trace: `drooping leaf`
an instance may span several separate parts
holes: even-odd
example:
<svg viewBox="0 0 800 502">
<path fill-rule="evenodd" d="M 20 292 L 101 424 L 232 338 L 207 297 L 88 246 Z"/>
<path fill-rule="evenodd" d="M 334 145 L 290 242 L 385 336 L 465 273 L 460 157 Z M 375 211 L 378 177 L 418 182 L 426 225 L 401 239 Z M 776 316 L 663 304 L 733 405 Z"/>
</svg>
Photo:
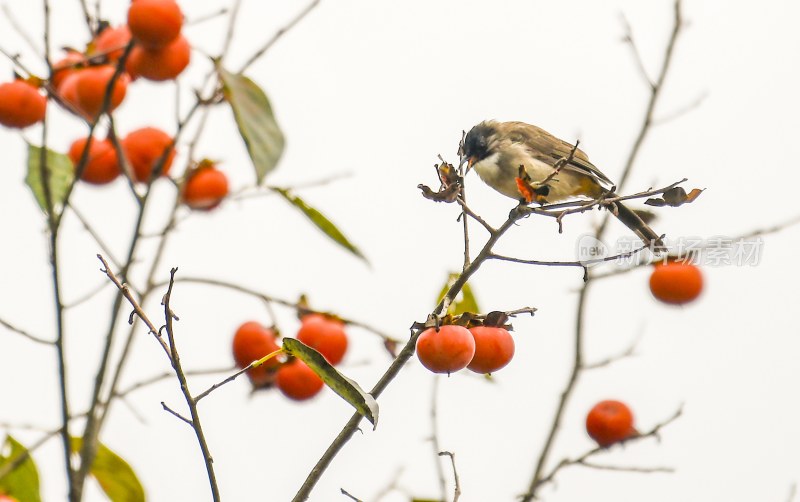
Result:
<svg viewBox="0 0 800 502">
<path fill-rule="evenodd" d="M 98 443 L 98 450 L 94 461 L 90 469 L 90 474 L 94 476 L 101 488 L 112 502 L 142 502 L 146 501 L 144 490 L 134 471 L 128 463 L 118 455 L 101 443 Z M 72 445 L 73 452 L 77 452 L 81 449 L 82 438 L 72 437 Z"/>
<path fill-rule="evenodd" d="M 293 338 L 283 338 L 283 347 L 284 351 L 301 360 L 313 370 L 330 388 L 353 406 L 356 410 L 376 427 L 378 419 L 378 404 L 371 394 L 366 392 L 354 381 L 346 377 L 328 363 L 326 359 L 314 349 Z"/>
<path fill-rule="evenodd" d="M 644 204 L 659 207 L 666 206 L 677 207 L 687 203 L 692 203 L 704 191 L 700 189 L 693 189 L 687 194 L 684 188 L 678 186 L 668 190 L 663 193 L 661 198 L 656 197 L 647 199 Z"/>
<path fill-rule="evenodd" d="M 46 169 L 49 174 L 49 182 L 51 202 L 57 214 L 60 210 L 68 189 L 74 179 L 74 170 L 72 162 L 67 156 L 48 149 L 45 154 L 46 160 Z M 43 211 L 47 214 L 48 208 L 44 186 L 41 174 L 41 156 L 42 148 L 29 144 L 28 153 L 28 172 L 25 180 Z"/>
<path fill-rule="evenodd" d="M 234 74 L 218 66 L 218 71 L 223 87 L 223 95 L 232 108 L 237 125 L 253 163 L 255 169 L 257 184 L 261 183 L 267 174 L 275 168 L 284 150 L 285 140 L 284 136 L 274 117 L 270 103 L 265 93 L 260 87 L 247 77 L 241 74 Z"/>
<path fill-rule="evenodd" d="M 0 471 L 9 464 L 24 458 L 17 466 L 0 479 L 0 492 L 12 496 L 21 502 L 41 502 L 38 471 L 34 460 L 30 457 L 26 448 L 9 434 L 4 443 L 3 452 L 0 456 Z"/>
<path fill-rule="evenodd" d="M 304 200 L 285 189 L 277 188 L 272 189 L 284 197 L 289 202 L 298 209 L 316 226 L 326 235 L 335 242 L 366 262 L 367 261 L 365 257 L 357 247 L 349 241 L 345 235 L 326 217 L 316 209 L 307 204 Z"/>
<path fill-rule="evenodd" d="M 447 313 L 453 316 L 459 315 L 466 312 L 479 313 L 480 309 L 473 291 L 469 283 L 466 283 L 459 294 L 449 306 Z M 437 299 L 437 303 L 442 299 L 459 276 L 457 273 L 450 273 L 444 285 L 439 292 Z"/>
</svg>

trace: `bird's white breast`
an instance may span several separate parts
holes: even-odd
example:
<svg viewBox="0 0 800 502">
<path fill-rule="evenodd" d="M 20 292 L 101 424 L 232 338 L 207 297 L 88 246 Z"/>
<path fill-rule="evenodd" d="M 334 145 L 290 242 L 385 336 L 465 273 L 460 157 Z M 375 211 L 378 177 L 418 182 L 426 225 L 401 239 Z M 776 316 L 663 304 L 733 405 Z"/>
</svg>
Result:
<svg viewBox="0 0 800 502">
<path fill-rule="evenodd" d="M 498 163 L 500 154 L 496 152 L 474 164 L 473 168 L 477 173 L 482 181 L 502 194 L 514 199 L 519 199 L 520 195 L 515 181 L 516 173 L 509 172 L 505 172 Z"/>
</svg>

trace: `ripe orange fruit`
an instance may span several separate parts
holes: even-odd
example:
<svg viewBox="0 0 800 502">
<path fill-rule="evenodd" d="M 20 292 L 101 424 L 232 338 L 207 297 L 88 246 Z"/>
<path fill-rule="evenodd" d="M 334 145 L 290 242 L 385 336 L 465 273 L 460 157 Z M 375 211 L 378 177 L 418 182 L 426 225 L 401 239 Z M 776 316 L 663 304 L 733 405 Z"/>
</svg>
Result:
<svg viewBox="0 0 800 502">
<path fill-rule="evenodd" d="M 474 336 L 464 327 L 456 325 L 445 325 L 440 327 L 438 332 L 433 328 L 426 329 L 419 337 L 416 344 L 416 349 L 419 360 L 429 370 L 436 373 L 451 373 L 465 368 L 473 358 L 476 349 Z"/>
<path fill-rule="evenodd" d="M 275 383 L 278 388 L 284 395 L 293 400 L 300 401 L 309 399 L 318 393 L 324 387 L 324 383 L 318 375 L 309 367 L 304 363 L 298 359 L 294 360 L 281 366 L 277 371 Z"/>
<path fill-rule="evenodd" d="M 69 50 L 64 58 L 53 64 L 53 72 L 51 78 L 51 82 L 54 89 L 59 92 L 61 85 L 68 76 L 77 72 L 86 61 L 85 56 L 79 52 L 73 50 Z"/>
<path fill-rule="evenodd" d="M 39 92 L 39 88 L 24 80 L 18 79 L 11 82 L 0 84 L 0 124 L 13 128 L 24 128 L 44 120 L 46 111 L 47 98 Z"/>
<path fill-rule="evenodd" d="M 637 434 L 633 424 L 634 419 L 631 410 L 623 402 L 612 400 L 606 400 L 598 403 L 591 409 L 586 418 L 586 429 L 589 436 L 593 439 L 601 446 L 606 447 L 629 438 Z"/>
<path fill-rule="evenodd" d="M 254 361 L 280 349 L 276 341 L 277 336 L 274 330 L 265 327 L 253 320 L 242 324 L 235 333 L 232 342 L 232 351 L 237 367 L 244 368 Z M 281 364 L 277 358 L 272 358 L 259 367 L 249 369 L 247 374 L 254 386 L 258 387 L 271 384 L 274 380 L 276 370 Z"/>
<path fill-rule="evenodd" d="M 102 109 L 107 90 L 115 73 L 115 68 L 110 65 L 102 65 L 87 68 L 78 72 L 76 76 L 76 87 L 77 107 L 90 120 L 96 119 L 100 113 Z M 106 112 L 110 112 L 119 106 L 125 97 L 129 78 L 126 74 L 122 73 L 117 78 L 112 89 L 109 103 Z"/>
<path fill-rule="evenodd" d="M 63 101 L 67 110 L 71 112 L 82 116 L 84 114 L 79 107 L 77 95 L 77 83 L 79 76 L 80 70 L 75 70 L 65 75 L 57 90 L 58 94 Z"/>
<path fill-rule="evenodd" d="M 6 494 L 0 494 L 0 502 L 19 502 L 18 499 Z"/>
<path fill-rule="evenodd" d="M 161 176 L 167 176 L 175 155 L 172 139 L 168 134 L 156 128 L 146 127 L 131 132 L 122 140 L 121 145 L 132 168 L 135 180 L 139 182 L 145 182 L 149 181 L 153 169 L 158 166 L 165 152 L 169 150 L 160 173 Z"/>
<path fill-rule="evenodd" d="M 130 42 L 132 35 L 127 25 L 124 24 L 113 28 L 109 27 L 105 28 L 93 41 L 93 47 L 90 56 L 105 54 L 110 62 L 116 62 L 124 53 L 125 48 Z"/>
<path fill-rule="evenodd" d="M 107 139 L 100 140 L 95 138 L 91 142 L 85 166 L 81 174 L 80 179 L 89 183 L 97 185 L 103 185 L 111 182 L 119 176 L 121 172 L 116 152 L 111 141 Z M 67 155 L 71 160 L 76 169 L 84 152 L 88 138 L 81 138 L 74 141 L 70 147 Z"/>
<path fill-rule="evenodd" d="M 190 174 L 183 187 L 183 200 L 186 205 L 195 210 L 210 210 L 216 208 L 227 195 L 229 190 L 227 177 L 223 172 L 219 170 L 211 163 L 204 165 L 203 165 Z"/>
<path fill-rule="evenodd" d="M 489 326 L 477 326 L 469 329 L 475 341 L 475 353 L 471 361 L 468 365 L 468 369 L 478 373 L 491 373 L 500 369 L 507 365 L 513 357 L 515 350 L 515 346 L 514 341 L 510 334 L 505 328 Z"/>
<path fill-rule="evenodd" d="M 170 43 L 179 35 L 183 22 L 183 15 L 179 6 L 174 0 L 133 0 L 128 11 L 128 25 L 133 36 L 142 46 L 155 49 L 163 47 Z"/>
<path fill-rule="evenodd" d="M 348 346 L 348 339 L 342 322 L 335 319 L 318 314 L 309 314 L 304 316 L 301 321 L 301 326 L 297 334 L 296 338 L 303 343 L 313 348 L 325 357 L 328 362 L 333 365 L 338 364 L 343 358 Z"/>
<path fill-rule="evenodd" d="M 173 80 L 187 67 L 190 61 L 191 51 L 190 45 L 185 37 L 179 35 L 175 40 L 163 48 L 155 49 L 148 49 L 137 45 L 133 48 L 127 60 L 126 69 L 133 79 L 140 76 L 148 80 L 157 81 Z"/>
<path fill-rule="evenodd" d="M 678 305 L 689 303 L 699 297 L 703 288 L 703 276 L 698 267 L 686 261 L 675 261 L 671 260 L 664 263 L 656 263 L 649 281 L 650 289 L 655 298 L 664 303 Z"/>
</svg>

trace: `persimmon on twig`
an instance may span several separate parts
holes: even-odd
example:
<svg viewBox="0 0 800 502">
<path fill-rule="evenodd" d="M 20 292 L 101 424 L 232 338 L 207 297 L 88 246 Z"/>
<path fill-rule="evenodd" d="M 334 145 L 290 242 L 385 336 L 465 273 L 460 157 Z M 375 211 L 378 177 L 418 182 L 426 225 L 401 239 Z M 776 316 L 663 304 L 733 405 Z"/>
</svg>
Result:
<svg viewBox="0 0 800 502">
<path fill-rule="evenodd" d="M 666 472 L 672 472 L 671 468 L 657 467 L 646 468 L 638 467 L 623 467 L 589 463 L 588 459 L 609 451 L 610 447 L 598 446 L 575 458 L 566 458 L 561 460 L 550 472 L 539 479 L 536 486 L 532 487 L 534 491 L 539 489 L 542 486 L 553 481 L 556 475 L 564 468 L 574 465 L 578 465 L 597 469 L 601 469 L 643 473 Z M 617 444 L 627 444 L 637 442 L 647 438 L 658 437 L 659 432 L 664 428 L 679 418 L 682 413 L 682 407 L 679 407 L 674 414 L 665 420 L 657 424 L 646 432 L 637 434 L 626 440 Z M 523 499 L 530 493 L 523 495 Z"/>
</svg>

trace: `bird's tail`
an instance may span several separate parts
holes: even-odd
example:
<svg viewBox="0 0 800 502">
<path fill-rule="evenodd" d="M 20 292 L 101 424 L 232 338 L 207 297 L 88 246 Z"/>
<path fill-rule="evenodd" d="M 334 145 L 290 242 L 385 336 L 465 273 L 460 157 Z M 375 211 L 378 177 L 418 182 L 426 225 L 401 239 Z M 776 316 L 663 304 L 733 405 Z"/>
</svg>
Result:
<svg viewBox="0 0 800 502">
<path fill-rule="evenodd" d="M 666 246 L 660 236 L 644 222 L 638 214 L 620 202 L 614 202 L 617 210 L 615 215 L 619 220 L 636 234 L 643 242 L 647 246 L 655 252 L 663 252 L 667 250 Z"/>
</svg>

